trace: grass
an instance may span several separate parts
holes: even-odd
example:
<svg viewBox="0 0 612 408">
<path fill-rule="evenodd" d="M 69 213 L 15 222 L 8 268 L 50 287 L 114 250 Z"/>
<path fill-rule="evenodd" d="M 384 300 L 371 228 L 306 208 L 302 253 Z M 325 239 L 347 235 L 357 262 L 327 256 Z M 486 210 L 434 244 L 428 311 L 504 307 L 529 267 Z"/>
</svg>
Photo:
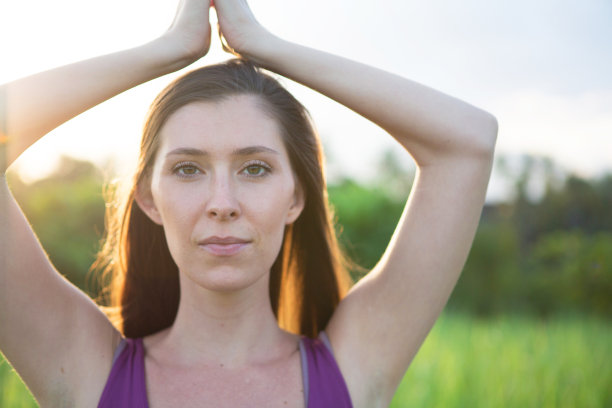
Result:
<svg viewBox="0 0 612 408">
<path fill-rule="evenodd" d="M 2 355 L 0 353 L 0 407 L 21 408 L 32 408 L 39 407 L 24 384 L 8 363 L 4 360 Z"/>
<path fill-rule="evenodd" d="M 605 320 L 575 316 L 557 317 L 545 322 L 529 317 L 506 317 L 489 320 L 481 320 L 461 315 L 444 315 L 439 319 L 410 367 L 391 404 L 391 408 L 410 407 L 510 407 L 567 408 L 612 407 L 612 323 Z M 28 408 L 37 406 L 27 390 L 7 363 L 0 363 L 0 407 Z"/>
<path fill-rule="evenodd" d="M 446 315 L 440 318 L 417 355 L 399 387 L 392 403 L 391 408 L 410 407 L 536 407 L 540 408 L 565 407 L 612 407 L 612 322 L 603 320 L 576 316 L 556 317 L 546 322 L 527 317 L 506 317 L 490 320 L 479 320 L 468 316 Z"/>
</svg>

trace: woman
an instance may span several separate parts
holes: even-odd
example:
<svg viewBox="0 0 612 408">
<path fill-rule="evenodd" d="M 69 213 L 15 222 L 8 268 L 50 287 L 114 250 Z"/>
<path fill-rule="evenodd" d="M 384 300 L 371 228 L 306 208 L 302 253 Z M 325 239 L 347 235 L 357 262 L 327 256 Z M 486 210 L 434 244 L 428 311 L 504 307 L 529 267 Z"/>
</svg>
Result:
<svg viewBox="0 0 612 408">
<path fill-rule="evenodd" d="M 412 156 L 419 167 L 412 192 L 389 247 L 376 267 L 343 297 L 342 263 L 327 216 L 318 144 L 303 108 L 249 63 L 236 61 L 196 71 L 170 85 L 154 102 L 144 131 L 139 170 L 119 225 L 112 225 L 102 261 L 107 263 L 120 290 L 112 295 L 118 310 L 120 332 L 94 302 L 61 277 L 49 263 L 17 205 L 9 198 L 0 219 L 3 268 L 0 272 L 0 347 L 42 406 L 202 406 L 387 407 L 400 380 L 446 302 L 465 262 L 478 222 L 491 169 L 497 126 L 493 116 L 465 103 L 408 80 L 342 58 L 289 43 L 268 32 L 256 21 L 244 0 L 218 0 L 214 3 L 226 48 L 243 59 L 301 83 L 332 98 L 386 129 Z M 204 56 L 210 47 L 209 1 L 182 0 L 171 28 L 160 38 L 136 48 L 63 67 L 5 85 L 8 164 L 35 141 L 60 124 L 99 103 L 134 86 L 186 66 Z M 10 196 L 3 178 L 1 194 Z"/>
</svg>

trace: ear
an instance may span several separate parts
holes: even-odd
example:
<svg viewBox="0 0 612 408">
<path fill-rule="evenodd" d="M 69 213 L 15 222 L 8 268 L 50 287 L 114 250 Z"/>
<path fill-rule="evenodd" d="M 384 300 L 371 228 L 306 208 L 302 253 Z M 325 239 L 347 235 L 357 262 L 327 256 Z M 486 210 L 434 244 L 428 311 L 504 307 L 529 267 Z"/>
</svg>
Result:
<svg viewBox="0 0 612 408">
<path fill-rule="evenodd" d="M 287 225 L 291 224 L 297 220 L 304 208 L 305 204 L 305 195 L 300 183 L 296 181 L 295 186 L 294 199 L 288 211 L 286 223 Z"/>
<path fill-rule="evenodd" d="M 137 187 L 134 194 L 134 198 L 137 204 L 144 213 L 155 223 L 159 225 L 163 224 L 160 214 L 155 204 L 152 194 L 150 186 L 150 181 L 146 178 L 140 182 Z"/>
</svg>

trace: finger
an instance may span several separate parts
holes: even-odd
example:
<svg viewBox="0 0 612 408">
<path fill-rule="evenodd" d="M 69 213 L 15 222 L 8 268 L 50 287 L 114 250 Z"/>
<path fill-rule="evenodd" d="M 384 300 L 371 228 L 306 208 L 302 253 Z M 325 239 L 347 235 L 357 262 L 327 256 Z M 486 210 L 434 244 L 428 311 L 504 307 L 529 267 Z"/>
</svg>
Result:
<svg viewBox="0 0 612 408">
<path fill-rule="evenodd" d="M 222 32 L 221 27 L 219 23 L 217 23 L 217 25 L 218 35 L 221 43 L 222 49 L 226 52 L 236 55 L 238 55 L 229 45 L 225 37 Z"/>
</svg>

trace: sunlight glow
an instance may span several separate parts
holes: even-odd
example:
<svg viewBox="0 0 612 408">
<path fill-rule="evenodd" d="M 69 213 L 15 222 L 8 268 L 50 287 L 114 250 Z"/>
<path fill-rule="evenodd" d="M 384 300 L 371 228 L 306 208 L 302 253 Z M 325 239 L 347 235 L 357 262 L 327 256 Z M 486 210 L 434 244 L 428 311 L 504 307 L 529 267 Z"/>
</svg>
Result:
<svg viewBox="0 0 612 408">
<path fill-rule="evenodd" d="M 572 19 L 574 5 L 563 3 L 556 11 L 562 23 L 543 26 L 538 19 L 525 17 L 529 36 L 517 31 L 514 20 L 490 24 L 502 15 L 519 19 L 529 2 L 522 0 L 503 7 L 476 0 L 448 9 L 440 1 L 424 5 L 414 1 L 392 0 L 383 7 L 372 7 L 372 3 L 345 0 L 298 2 L 275 0 L 250 0 L 250 5 L 262 24 L 283 38 L 330 51 L 392 71 L 466 100 L 495 114 L 500 124 L 497 153 L 545 153 L 563 165 L 589 176 L 612 170 L 612 123 L 609 119 L 612 87 L 608 73 L 612 66 L 612 56 L 602 48 L 605 43 L 596 39 L 612 36 L 612 31 L 601 17 L 601 4 L 589 3 L 580 6 L 581 20 Z M 37 0 L 29 2 L 9 1 L 0 2 L 0 39 L 0 83 L 71 62 L 139 45 L 161 34 L 171 23 L 177 1 L 114 0 L 98 1 L 57 0 L 53 2 Z M 140 86 L 115 98 L 63 125 L 21 157 L 17 170 L 29 179 L 44 176 L 62 153 L 102 163 L 112 161 L 128 169 L 136 156 L 139 136 L 148 105 L 166 84 L 182 72 L 178 72 Z M 380 153 L 388 149 L 404 154 L 393 141 L 375 126 L 328 99 L 288 80 L 281 81 L 307 106 L 319 128 L 334 172 L 364 178 Z M 221 49 L 215 26 L 210 54 L 188 69 L 230 58 Z M 539 4 L 533 12 L 545 14 L 551 5 Z M 558 47 L 543 47 L 553 37 Z M 585 63 L 594 68 L 583 76 Z M 582 20 L 591 21 L 587 27 L 580 26 Z M 216 27 L 216 14 L 212 12 L 212 22 Z M 579 50 L 581 58 L 572 58 Z"/>
</svg>

